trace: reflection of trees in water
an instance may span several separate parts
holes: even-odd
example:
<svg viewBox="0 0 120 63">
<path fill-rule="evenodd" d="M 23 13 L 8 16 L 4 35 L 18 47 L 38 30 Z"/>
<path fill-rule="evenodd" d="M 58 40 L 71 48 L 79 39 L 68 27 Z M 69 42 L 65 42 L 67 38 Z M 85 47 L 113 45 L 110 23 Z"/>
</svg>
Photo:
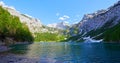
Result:
<svg viewBox="0 0 120 63">
<path fill-rule="evenodd" d="M 114 44 L 109 45 L 111 44 L 97 43 L 66 43 L 68 42 L 64 43 L 52 43 L 46 42 L 43 42 L 39 43 L 35 43 L 27 46 L 23 45 L 22 44 L 21 49 L 23 46 L 23 50 L 21 51 L 26 51 L 26 55 L 25 53 L 26 56 L 31 58 L 36 57 L 38 57 L 39 58 L 41 63 L 56 63 L 54 62 L 63 63 L 64 61 L 77 62 L 98 62 L 98 63 L 102 61 L 109 62 L 111 62 L 114 57 L 114 59 L 118 58 L 116 59 L 120 58 L 120 56 L 118 55 L 120 52 L 120 47 L 119 49 L 120 45 L 119 44 L 113 45 Z M 20 47 L 19 45 L 19 47 L 18 50 Z"/>
<path fill-rule="evenodd" d="M 61 56 L 61 54 L 64 55 L 64 54 L 72 51 L 69 51 L 70 49 L 69 45 L 65 45 L 65 43 L 45 43 L 41 42 L 43 43 L 36 43 L 29 45 L 28 49 L 29 48 L 27 55 L 28 56 L 34 56 L 32 55 L 37 56 L 44 57 L 48 57 L 52 58 L 53 56 L 53 58 L 57 56 Z"/>
</svg>

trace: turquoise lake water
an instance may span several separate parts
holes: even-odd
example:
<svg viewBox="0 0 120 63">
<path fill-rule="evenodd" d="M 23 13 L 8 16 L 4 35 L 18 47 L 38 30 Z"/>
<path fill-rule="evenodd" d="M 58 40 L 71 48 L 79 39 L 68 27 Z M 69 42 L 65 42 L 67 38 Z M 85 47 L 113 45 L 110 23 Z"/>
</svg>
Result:
<svg viewBox="0 0 120 63">
<path fill-rule="evenodd" d="M 39 42 L 41 43 L 36 43 L 28 45 L 16 45 L 10 46 L 13 48 L 12 52 L 17 54 L 21 53 L 26 56 L 29 57 L 38 57 L 39 59 L 39 63 L 120 63 L 120 43 L 78 43 L 72 42 L 74 43 L 62 42 L 51 42 L 53 43 L 49 42 Z"/>
</svg>

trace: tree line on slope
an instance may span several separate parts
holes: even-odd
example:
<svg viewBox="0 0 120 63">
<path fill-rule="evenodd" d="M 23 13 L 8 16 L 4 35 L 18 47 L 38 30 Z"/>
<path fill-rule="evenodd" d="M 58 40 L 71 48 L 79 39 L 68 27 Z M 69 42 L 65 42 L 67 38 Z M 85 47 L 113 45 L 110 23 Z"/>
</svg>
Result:
<svg viewBox="0 0 120 63">
<path fill-rule="evenodd" d="M 60 42 L 64 40 L 65 40 L 65 35 L 60 34 L 56 33 L 53 33 L 45 32 L 43 33 L 35 33 L 35 39 L 33 39 L 37 42 L 41 41 L 46 42 L 50 42 L 55 41 L 56 42 Z"/>
<path fill-rule="evenodd" d="M 115 41 L 116 42 L 120 42 L 120 23 L 115 26 L 107 30 L 103 33 L 103 37 L 105 41 L 110 41 L 111 42 Z"/>
<path fill-rule="evenodd" d="M 104 26 L 101 28 L 94 31 L 92 31 L 90 32 L 92 33 L 87 35 L 93 36 L 97 35 L 101 33 L 102 34 L 94 38 L 97 39 L 104 39 L 104 41 L 109 42 L 120 42 L 120 23 L 119 23 L 116 25 L 112 27 L 110 26 L 114 25 L 111 23 L 116 19 L 112 19 L 112 20 L 106 23 L 105 26 Z"/>
<path fill-rule="evenodd" d="M 103 25 L 102 27 L 95 30 L 90 30 L 92 31 L 87 32 L 87 34 L 83 35 L 85 33 L 78 34 L 75 36 L 70 37 L 69 40 L 71 40 L 75 41 L 83 38 L 84 37 L 88 37 L 89 36 L 97 40 L 102 39 L 107 42 L 120 42 L 120 23 L 116 24 L 117 25 L 113 26 L 113 22 L 119 17 L 116 16 L 112 18 L 110 19 L 112 20 L 110 20 Z M 120 22 L 120 20 L 118 21 L 119 22 Z M 83 41 L 82 40 L 82 42 L 83 42 Z"/>
</svg>

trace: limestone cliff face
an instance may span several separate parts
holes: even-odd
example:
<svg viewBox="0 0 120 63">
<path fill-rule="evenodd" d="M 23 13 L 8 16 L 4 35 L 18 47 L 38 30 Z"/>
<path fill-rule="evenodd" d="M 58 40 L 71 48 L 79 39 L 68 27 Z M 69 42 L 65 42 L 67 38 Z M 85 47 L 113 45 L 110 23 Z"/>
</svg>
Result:
<svg viewBox="0 0 120 63">
<path fill-rule="evenodd" d="M 41 29 L 42 25 L 39 19 L 37 19 L 25 14 L 21 14 L 21 13 L 13 9 L 9 8 L 4 8 L 7 9 L 10 13 L 11 15 L 18 16 L 19 17 L 21 22 L 27 25 L 32 33 L 39 32 L 40 32 L 40 27 Z"/>
<path fill-rule="evenodd" d="M 105 10 L 101 9 L 103 10 L 99 10 L 93 13 L 84 15 L 83 19 L 78 23 L 73 25 L 72 26 L 69 30 L 69 33 L 71 37 L 67 40 L 78 41 L 83 41 L 85 37 L 90 37 L 90 38 L 98 40 L 103 39 L 105 41 L 109 41 L 107 42 L 112 41 L 114 41 L 119 42 L 120 40 L 120 35 L 119 37 L 120 33 L 119 31 L 120 29 L 120 1 L 119 1 L 112 6 Z"/>
<path fill-rule="evenodd" d="M 41 29 L 42 25 L 39 19 L 37 19 L 26 14 L 23 14 L 18 11 L 13 7 L 6 5 L 5 4 L 5 3 L 1 1 L 0 3 L 0 7 L 1 5 L 4 9 L 9 10 L 7 11 L 11 13 L 9 14 L 19 17 L 20 21 L 28 26 L 29 29 L 32 33 L 39 32 L 41 31 L 40 27 Z M 16 24 L 16 26 L 17 26 L 17 25 Z"/>
<path fill-rule="evenodd" d="M 38 19 L 26 14 L 23 14 L 16 10 L 14 7 L 11 7 L 11 6 L 6 5 L 4 2 L 0 1 L 0 6 L 2 6 L 4 9 L 8 10 L 9 13 L 12 15 L 19 17 L 20 21 L 21 21 L 21 23 L 26 24 L 31 32 L 33 33 L 44 33 L 44 32 L 49 32 L 49 33 L 58 33 L 59 31 L 58 29 L 54 29 L 54 27 L 49 27 L 42 24 L 41 21 Z M 61 23 L 61 24 L 63 24 Z M 17 26 L 17 25 L 16 25 Z M 60 25 L 59 25 L 60 26 Z M 62 26 L 62 25 L 61 26 Z"/>
<path fill-rule="evenodd" d="M 84 32 L 88 32 L 92 30 L 95 30 L 102 27 L 104 25 L 106 24 L 104 23 L 111 22 L 109 21 L 113 20 L 113 23 L 112 21 L 110 27 L 111 27 L 119 23 L 120 21 L 120 1 L 117 1 L 119 2 L 115 4 L 106 10 L 100 10 L 94 13 L 90 14 L 86 14 L 83 18 L 77 25 L 79 25 L 79 32 L 82 32 L 80 31 Z"/>
</svg>

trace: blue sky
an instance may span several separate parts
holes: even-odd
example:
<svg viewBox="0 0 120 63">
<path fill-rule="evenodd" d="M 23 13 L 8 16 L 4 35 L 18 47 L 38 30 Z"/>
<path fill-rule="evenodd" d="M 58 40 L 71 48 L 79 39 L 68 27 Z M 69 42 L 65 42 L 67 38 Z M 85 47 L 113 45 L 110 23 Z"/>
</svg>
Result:
<svg viewBox="0 0 120 63">
<path fill-rule="evenodd" d="M 79 22 L 82 18 L 84 15 L 85 14 L 92 13 L 98 10 L 102 9 L 106 9 L 118 1 L 119 0 L 1 0 L 7 5 L 12 6 L 16 8 L 16 9 L 22 13 L 24 13 L 30 15 L 39 19 L 40 19 L 43 24 L 48 25 L 46 24 L 57 23 L 63 21 L 67 21 L 71 24 L 76 23 L 74 22 Z"/>
</svg>

